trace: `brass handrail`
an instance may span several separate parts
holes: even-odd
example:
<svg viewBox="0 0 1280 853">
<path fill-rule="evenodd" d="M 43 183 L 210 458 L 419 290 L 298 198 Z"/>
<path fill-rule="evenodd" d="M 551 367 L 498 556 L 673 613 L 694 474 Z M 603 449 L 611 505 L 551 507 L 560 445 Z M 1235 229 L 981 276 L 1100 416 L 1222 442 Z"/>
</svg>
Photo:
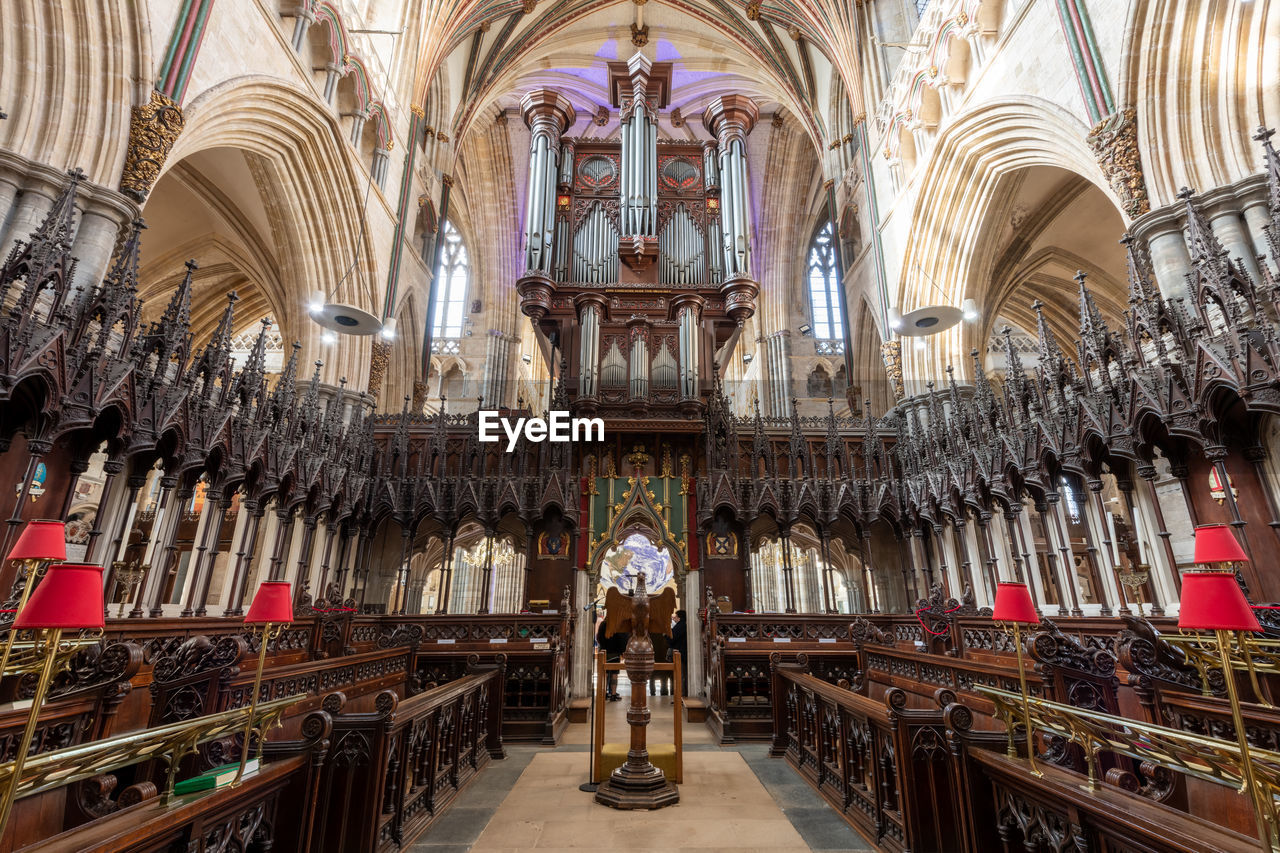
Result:
<svg viewBox="0 0 1280 853">
<path fill-rule="evenodd" d="M 179 763 L 184 756 L 194 752 L 202 744 L 223 736 L 239 733 L 249 721 L 249 708 L 245 707 L 40 754 L 27 760 L 18 783 L 17 798 L 28 796 L 148 760 L 161 759 L 168 763 L 168 773 L 163 802 L 171 796 Z M 306 697 L 299 696 L 273 700 L 259 705 L 253 715 L 253 725 L 262 741 L 266 730 L 278 722 L 286 709 Z M 14 762 L 0 763 L 0 789 L 11 783 Z"/>
<path fill-rule="evenodd" d="M 1097 753 L 1107 751 L 1158 764 L 1208 782 L 1233 786 L 1246 793 L 1246 775 L 1240 747 L 1235 743 L 1031 697 L 1026 703 L 1019 694 L 977 685 L 975 691 L 993 701 L 996 716 L 1010 731 L 1028 715 L 1032 728 L 1058 735 L 1080 746 L 1087 761 L 1088 777 L 1087 790 L 1098 790 Z M 1251 746 L 1249 753 L 1253 779 L 1263 790 L 1263 796 L 1254 798 L 1254 803 L 1268 811 L 1267 827 L 1272 836 L 1267 842 L 1272 850 L 1280 850 L 1280 838 L 1276 837 L 1275 802 L 1280 792 L 1280 753 Z"/>
<path fill-rule="evenodd" d="M 38 671 L 43 667 L 46 653 L 44 644 L 27 641 L 17 641 L 12 644 L 12 652 L 1 674 L 6 677 L 19 676 Z M 103 636 L 98 634 L 76 637 L 64 637 L 60 639 L 56 653 L 54 671 L 59 672 L 65 668 L 67 662 L 78 652 L 103 643 Z"/>
<path fill-rule="evenodd" d="M 1243 633 L 1238 633 L 1231 636 L 1239 641 L 1228 646 L 1228 658 L 1232 671 L 1248 672 L 1254 693 L 1259 703 L 1268 708 L 1275 708 L 1257 678 L 1259 673 L 1280 674 L 1280 640 L 1258 637 Z M 1207 672 L 1223 669 L 1223 661 L 1213 634 L 1186 632 L 1180 634 L 1162 634 L 1161 638 L 1185 653 L 1189 664 L 1196 669 L 1201 679 L 1203 696 L 1212 696 Z"/>
</svg>

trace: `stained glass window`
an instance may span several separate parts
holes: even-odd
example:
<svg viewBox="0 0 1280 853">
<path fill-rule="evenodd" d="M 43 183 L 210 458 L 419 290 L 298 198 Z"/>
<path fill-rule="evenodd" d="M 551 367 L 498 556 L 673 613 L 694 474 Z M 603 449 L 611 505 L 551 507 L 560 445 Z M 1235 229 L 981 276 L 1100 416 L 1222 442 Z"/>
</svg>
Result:
<svg viewBox="0 0 1280 853">
<path fill-rule="evenodd" d="M 466 295 L 469 275 L 469 261 L 466 246 L 460 234 L 450 220 L 444 222 L 445 232 L 435 286 L 434 303 L 435 324 L 433 334 L 435 338 L 460 338 L 462 334 Z"/>
<path fill-rule="evenodd" d="M 840 313 L 839 293 L 837 289 L 840 285 L 837 272 L 832 224 L 828 221 L 814 238 L 810 248 L 807 271 L 812 320 L 812 335 L 817 340 L 842 340 L 844 335 Z"/>
</svg>

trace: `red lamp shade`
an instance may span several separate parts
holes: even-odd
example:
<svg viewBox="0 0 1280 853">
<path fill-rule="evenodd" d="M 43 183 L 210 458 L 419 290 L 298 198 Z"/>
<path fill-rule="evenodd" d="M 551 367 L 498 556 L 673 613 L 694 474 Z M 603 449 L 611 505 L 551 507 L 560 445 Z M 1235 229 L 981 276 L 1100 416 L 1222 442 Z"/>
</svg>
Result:
<svg viewBox="0 0 1280 853">
<path fill-rule="evenodd" d="M 245 617 L 245 623 L 288 623 L 293 621 L 293 607 L 290 583 L 285 581 L 264 581 L 260 585 L 248 612 Z"/>
<path fill-rule="evenodd" d="M 55 563 L 48 570 L 44 578 L 35 589 L 27 603 L 17 615 L 14 624 L 16 629 L 75 629 L 104 627 L 103 567 L 89 564 Z"/>
<path fill-rule="evenodd" d="M 1009 582 L 998 583 L 993 612 L 993 620 L 1003 622 L 1036 623 L 1040 622 L 1033 603 L 1029 589 L 1025 583 Z"/>
<path fill-rule="evenodd" d="M 28 522 L 7 557 L 11 560 L 41 560 L 62 561 L 66 559 L 66 545 L 65 522 L 58 520 L 39 519 Z"/>
<path fill-rule="evenodd" d="M 1235 535 L 1227 524 L 1216 524 L 1197 527 L 1195 531 L 1194 562 L 1199 564 L 1225 562 L 1243 562 L 1248 560 Z"/>
<path fill-rule="evenodd" d="M 1178 628 L 1201 630 L 1236 630 L 1261 631 L 1260 626 L 1249 605 L 1233 573 L 1227 572 L 1187 572 L 1182 577 L 1182 589 Z"/>
</svg>

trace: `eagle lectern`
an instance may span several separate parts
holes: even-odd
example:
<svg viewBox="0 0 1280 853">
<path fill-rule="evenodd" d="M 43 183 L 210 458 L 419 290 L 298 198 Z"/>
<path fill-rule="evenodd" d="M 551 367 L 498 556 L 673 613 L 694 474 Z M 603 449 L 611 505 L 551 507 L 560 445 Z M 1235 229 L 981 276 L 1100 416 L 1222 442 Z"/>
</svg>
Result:
<svg viewBox="0 0 1280 853">
<path fill-rule="evenodd" d="M 651 598 L 646 590 L 644 573 L 640 572 L 632 595 L 625 595 L 616 588 L 609 588 L 606 598 L 607 633 L 630 631 L 630 636 L 623 657 L 626 672 L 632 687 L 627 719 L 630 729 L 630 744 L 627 759 L 598 789 L 594 797 L 597 802 L 619 809 L 656 809 L 675 804 L 680 800 L 678 790 L 662 771 L 651 763 L 647 746 L 647 727 L 651 718 L 647 703 L 648 683 L 654 671 L 653 645 L 650 635 L 651 628 L 669 636 L 671 617 L 675 609 L 676 591 L 670 588 Z"/>
</svg>

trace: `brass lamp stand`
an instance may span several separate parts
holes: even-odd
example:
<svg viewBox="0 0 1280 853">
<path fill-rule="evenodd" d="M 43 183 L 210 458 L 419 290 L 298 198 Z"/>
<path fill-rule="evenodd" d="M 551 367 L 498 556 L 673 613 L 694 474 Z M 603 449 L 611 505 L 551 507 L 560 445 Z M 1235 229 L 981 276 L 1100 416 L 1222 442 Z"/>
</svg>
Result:
<svg viewBox="0 0 1280 853">
<path fill-rule="evenodd" d="M 15 612 L 15 621 L 26 605 L 37 582 L 44 574 L 50 564 L 66 560 L 65 535 L 65 523 L 59 520 L 40 519 L 29 521 L 7 556 L 11 560 L 19 564 L 19 571 L 26 573 Z M 9 662 L 18 630 L 13 626 L 7 633 L 0 659 L 0 673 L 4 672 Z"/>
<path fill-rule="evenodd" d="M 1021 625 L 1026 624 L 1038 624 L 1040 621 L 1026 583 L 999 582 L 993 609 L 993 621 L 1011 624 L 1017 658 L 1024 725 L 1026 732 L 1028 758 L 1031 773 L 1038 777 L 1043 775 L 1035 764 L 1035 746 L 1030 714 L 1029 697 L 1021 637 Z M 1016 757 L 1012 726 L 1009 726 L 1008 752 L 1010 757 Z"/>
<path fill-rule="evenodd" d="M 59 563 L 49 568 L 44 581 L 15 619 L 10 634 L 20 630 L 36 630 L 38 643 L 41 635 L 45 630 L 42 665 L 26 724 L 13 761 L 8 766 L 8 781 L 0 800 L 0 836 L 3 835 L 22 781 L 21 775 L 34 739 L 40 710 L 54 674 L 63 630 L 104 629 L 103 612 L 102 567 L 92 565 Z"/>
<path fill-rule="evenodd" d="M 260 586 L 245 618 L 246 625 L 263 624 L 256 672 L 250 700 L 250 710 L 245 726 L 241 755 L 236 775 L 230 785 L 235 787 L 241 784 L 249 756 L 254 719 L 259 698 L 268 645 L 271 640 L 279 636 L 286 624 L 292 622 L 293 612 L 291 585 L 283 581 L 263 581 Z M 259 753 L 265 735 L 265 731 L 259 739 Z"/>
<path fill-rule="evenodd" d="M 1183 630 L 1214 631 L 1240 757 L 1242 784 L 1239 792 L 1250 794 L 1260 842 L 1264 850 L 1277 850 L 1277 819 L 1271 792 L 1259 784 L 1255 772 L 1231 659 L 1231 647 L 1233 634 L 1242 651 L 1246 648 L 1243 632 L 1262 630 L 1232 570 L 1187 572 L 1183 575 L 1178 627 Z M 1198 526 L 1195 531 L 1194 561 L 1201 565 L 1230 565 L 1249 560 L 1228 524 Z"/>
</svg>

